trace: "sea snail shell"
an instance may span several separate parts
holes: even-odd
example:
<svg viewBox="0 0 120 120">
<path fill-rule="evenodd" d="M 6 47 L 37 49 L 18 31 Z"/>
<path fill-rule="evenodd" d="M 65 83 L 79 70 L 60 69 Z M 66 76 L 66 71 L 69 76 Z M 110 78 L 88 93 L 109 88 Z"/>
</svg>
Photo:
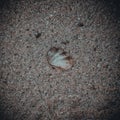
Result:
<svg viewBox="0 0 120 120">
<path fill-rule="evenodd" d="M 73 59 L 69 54 L 68 56 L 67 52 L 66 52 L 61 48 L 54 47 L 50 48 L 50 49 L 47 54 L 47 59 L 49 64 L 55 68 L 63 70 L 67 70 L 71 68 L 73 65 Z"/>
</svg>

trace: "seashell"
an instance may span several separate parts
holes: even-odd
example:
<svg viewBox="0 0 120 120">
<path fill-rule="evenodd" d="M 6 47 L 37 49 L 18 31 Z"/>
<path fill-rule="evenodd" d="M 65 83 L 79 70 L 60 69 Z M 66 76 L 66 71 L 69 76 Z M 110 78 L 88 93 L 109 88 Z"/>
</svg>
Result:
<svg viewBox="0 0 120 120">
<path fill-rule="evenodd" d="M 68 53 L 66 52 L 61 48 L 52 47 L 48 52 L 47 55 L 47 59 L 49 64 L 54 68 L 58 70 L 58 69 L 61 70 L 66 70 L 70 69 L 73 65 L 73 59 L 70 55 L 66 54 Z"/>
</svg>

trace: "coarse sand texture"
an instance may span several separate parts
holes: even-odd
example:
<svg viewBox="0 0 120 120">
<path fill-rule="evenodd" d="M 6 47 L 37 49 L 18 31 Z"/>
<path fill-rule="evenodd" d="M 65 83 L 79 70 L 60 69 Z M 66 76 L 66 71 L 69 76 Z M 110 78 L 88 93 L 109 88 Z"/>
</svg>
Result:
<svg viewBox="0 0 120 120">
<path fill-rule="evenodd" d="M 120 120 L 120 46 L 120 16 L 119 12 L 120 4 L 117 0 L 111 0 L 108 2 L 104 0 L 1 0 L 0 5 L 0 120 Z"/>
</svg>

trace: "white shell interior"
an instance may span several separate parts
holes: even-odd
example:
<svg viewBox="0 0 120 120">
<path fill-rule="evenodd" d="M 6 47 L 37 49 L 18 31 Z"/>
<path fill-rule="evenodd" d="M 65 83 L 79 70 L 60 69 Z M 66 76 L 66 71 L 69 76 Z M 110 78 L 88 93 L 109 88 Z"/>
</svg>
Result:
<svg viewBox="0 0 120 120">
<path fill-rule="evenodd" d="M 68 59 L 65 59 L 70 56 L 66 54 L 64 54 L 64 50 L 60 48 L 58 49 L 59 48 L 54 48 L 54 50 L 52 49 L 51 48 L 48 52 L 48 61 L 52 66 L 60 68 L 66 70 L 72 67 L 72 62 L 69 62 L 73 59 L 72 58 Z"/>
</svg>

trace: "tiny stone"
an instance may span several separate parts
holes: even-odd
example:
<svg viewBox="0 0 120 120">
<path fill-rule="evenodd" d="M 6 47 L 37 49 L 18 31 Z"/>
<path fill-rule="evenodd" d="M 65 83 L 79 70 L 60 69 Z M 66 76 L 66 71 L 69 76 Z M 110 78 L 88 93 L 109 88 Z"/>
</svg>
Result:
<svg viewBox="0 0 120 120">
<path fill-rule="evenodd" d="M 38 38 L 41 36 L 41 33 L 38 33 L 35 35 L 37 39 Z"/>
<path fill-rule="evenodd" d="M 98 63 L 97 66 L 99 69 L 101 67 L 100 63 Z"/>
<path fill-rule="evenodd" d="M 81 22 L 80 22 L 76 25 L 79 27 L 83 27 L 85 25 Z"/>
</svg>

